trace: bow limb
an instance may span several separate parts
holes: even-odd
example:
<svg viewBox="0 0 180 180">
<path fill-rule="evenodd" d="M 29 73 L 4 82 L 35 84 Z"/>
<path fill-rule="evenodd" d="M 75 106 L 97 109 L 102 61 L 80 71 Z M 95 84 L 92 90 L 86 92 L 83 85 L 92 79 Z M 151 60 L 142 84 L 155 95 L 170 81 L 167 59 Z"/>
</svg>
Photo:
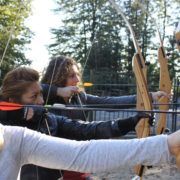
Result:
<svg viewBox="0 0 180 180">
<path fill-rule="evenodd" d="M 126 23 L 129 29 L 132 36 L 133 41 L 134 45 L 136 51 L 132 61 L 133 63 L 133 70 L 135 74 L 137 85 L 137 109 L 140 110 L 152 110 L 152 101 L 149 95 L 147 84 L 146 73 L 146 67 L 144 59 L 142 55 L 141 50 L 139 46 L 135 37 L 135 34 L 131 25 L 124 14 L 123 13 L 119 6 L 118 7 L 114 1 L 115 0 L 109 0 L 113 7 L 117 12 L 119 14 L 120 14 Z M 138 138 L 141 138 L 146 137 L 150 135 L 150 126 L 148 120 L 148 118 L 142 118 L 136 127 L 136 131 Z M 144 166 L 140 165 L 139 165 L 135 167 L 135 172 L 141 180 L 144 170 Z"/>
<path fill-rule="evenodd" d="M 158 60 L 160 64 L 160 78 L 159 87 L 160 91 L 163 91 L 169 94 L 171 93 L 172 85 L 168 69 L 168 60 L 165 54 L 164 48 L 163 45 L 161 45 L 158 50 Z M 158 124 L 157 125 L 156 132 L 157 134 L 161 134 L 164 133 L 166 126 L 166 124 L 167 114 L 164 114 L 160 113 L 159 116 Z M 165 105 L 159 106 L 159 109 L 163 111 L 163 110 L 167 111 L 169 108 L 169 98 L 165 96 L 164 96 L 158 100 L 159 102 L 160 103 Z"/>
<path fill-rule="evenodd" d="M 146 71 L 146 66 L 143 58 L 141 54 L 137 53 L 136 52 L 133 58 L 133 70 L 135 74 L 137 86 L 137 104 L 136 106 L 137 110 L 146 110 L 151 111 L 152 109 L 152 105 L 151 98 L 150 98 L 147 86 Z M 141 138 L 146 137 L 150 135 L 150 126 L 147 118 L 144 118 L 138 123 L 136 127 L 136 131 L 138 138 Z"/>
<path fill-rule="evenodd" d="M 146 75 L 147 68 L 146 67 L 144 59 L 142 55 L 141 50 L 139 46 L 135 37 L 135 34 L 131 25 L 124 14 L 123 13 L 119 6 L 118 7 L 114 1 L 115 0 L 109 0 L 109 1 L 112 5 L 112 7 L 116 10 L 118 14 L 120 14 L 126 23 L 131 33 L 133 41 L 134 46 L 136 51 L 134 56 L 133 57 L 133 70 L 135 74 L 136 78 L 138 91 L 137 94 L 138 96 L 137 101 L 137 106 L 138 110 L 143 110 L 141 109 L 148 110 L 152 110 L 152 101 L 149 95 L 147 84 Z M 140 133 L 141 135 L 138 135 L 138 137 L 146 137 L 142 135 L 142 134 L 150 134 L 148 133 Z M 150 129 L 148 123 L 149 125 L 148 121 L 146 124 L 147 124 L 148 129 Z M 149 133 L 149 130 L 148 131 Z"/>
<path fill-rule="evenodd" d="M 133 58 L 133 70 L 135 74 L 137 86 L 137 104 L 136 108 L 139 110 L 152 110 L 152 101 L 149 95 L 148 89 L 147 86 L 146 71 L 146 67 L 142 54 L 136 53 L 135 54 Z M 136 131 L 138 138 L 142 138 L 146 137 L 150 135 L 150 127 L 149 123 L 148 118 L 142 118 L 139 122 L 136 127 Z M 144 166 L 142 165 L 137 165 L 135 168 L 135 172 L 138 176 L 141 180 L 144 172 Z"/>
<path fill-rule="evenodd" d="M 162 91 L 166 92 L 167 94 L 171 94 L 172 84 L 170 77 L 168 69 L 168 59 L 167 59 L 163 45 L 163 41 L 162 41 L 159 29 L 155 19 L 150 16 L 154 23 L 155 23 L 159 39 L 160 43 L 160 47 L 158 49 L 158 60 L 160 64 L 160 75 L 159 90 Z M 156 132 L 157 134 L 161 134 L 164 133 L 166 126 L 167 113 L 160 113 L 159 115 L 159 119 L 157 125 Z M 164 96 L 158 100 L 160 104 L 164 104 L 158 108 L 161 111 L 168 111 L 169 107 L 169 98 Z M 175 31 L 175 36 L 177 44 L 177 47 L 180 51 L 180 21 Z M 180 166 L 180 155 L 179 151 L 177 151 L 175 157 L 176 155 L 176 163 L 179 168 Z M 138 3 L 145 13 L 147 13 L 143 5 L 139 3 Z"/>
<path fill-rule="evenodd" d="M 136 1 L 136 2 L 145 13 L 150 16 L 152 22 L 155 24 L 159 39 L 160 45 L 160 46 L 158 49 L 158 59 L 160 66 L 160 75 L 159 86 L 159 90 L 162 91 L 166 92 L 169 95 L 171 93 L 172 85 L 168 69 L 168 59 L 167 59 L 163 45 L 163 41 L 160 34 L 159 28 L 156 22 L 156 19 L 155 19 L 148 13 L 143 5 L 138 1 Z M 166 126 L 166 124 L 167 114 L 163 113 L 164 114 L 160 113 L 158 123 L 157 122 L 156 134 L 160 134 L 164 133 Z M 159 110 L 162 111 L 168 111 L 169 107 L 169 98 L 165 96 L 163 96 L 158 100 L 159 104 L 163 104 L 159 106 Z"/>
<path fill-rule="evenodd" d="M 135 3 L 138 3 L 143 11 L 148 15 L 149 15 L 151 19 L 155 24 L 159 39 L 160 45 L 160 46 L 158 49 L 158 59 L 160 66 L 160 75 L 159 86 L 159 90 L 162 91 L 166 92 L 169 95 L 171 93 L 172 85 L 170 78 L 169 72 L 168 69 L 168 60 L 166 56 L 163 44 L 163 40 L 161 38 L 160 32 L 157 24 L 155 19 L 150 15 L 149 14 L 145 9 L 143 5 L 138 1 Z M 163 113 L 165 114 L 160 113 L 159 115 L 159 119 L 157 124 L 156 133 L 156 134 L 160 134 L 164 133 L 166 126 L 166 124 L 167 114 Z M 163 104 L 164 105 L 160 105 L 159 108 L 160 111 L 168 111 L 169 107 L 169 98 L 164 96 L 157 101 L 161 104 Z"/>
</svg>

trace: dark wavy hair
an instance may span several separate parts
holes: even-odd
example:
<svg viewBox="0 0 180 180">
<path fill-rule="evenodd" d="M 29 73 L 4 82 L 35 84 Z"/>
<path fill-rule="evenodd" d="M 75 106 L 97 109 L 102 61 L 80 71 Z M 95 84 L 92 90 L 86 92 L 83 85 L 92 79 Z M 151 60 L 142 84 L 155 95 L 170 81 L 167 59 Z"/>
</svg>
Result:
<svg viewBox="0 0 180 180">
<path fill-rule="evenodd" d="M 80 77 L 81 79 L 81 72 L 80 68 L 77 63 L 74 59 L 66 56 L 57 56 L 59 57 L 55 57 L 50 61 L 45 73 L 43 77 L 42 78 L 41 82 L 46 84 L 50 84 L 52 80 L 52 84 L 57 86 L 64 87 L 67 81 L 67 77 L 68 77 L 71 71 L 73 65 L 75 65 L 79 71 Z M 54 75 L 53 73 L 54 71 Z"/>
</svg>

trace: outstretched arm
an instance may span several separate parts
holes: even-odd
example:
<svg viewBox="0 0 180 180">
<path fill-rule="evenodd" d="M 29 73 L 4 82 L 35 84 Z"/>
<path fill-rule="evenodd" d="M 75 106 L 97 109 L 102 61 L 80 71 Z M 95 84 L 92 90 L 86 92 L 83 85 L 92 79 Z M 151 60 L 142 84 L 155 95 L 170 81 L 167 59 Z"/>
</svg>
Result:
<svg viewBox="0 0 180 180">
<path fill-rule="evenodd" d="M 168 143 L 169 149 L 171 154 L 176 157 L 176 162 L 179 169 L 180 169 L 180 130 L 176 131 L 178 132 L 172 133 L 172 134 L 168 136 Z"/>
<path fill-rule="evenodd" d="M 161 163 L 165 163 L 169 162 L 169 153 L 167 137 L 166 135 L 163 135 L 146 138 L 139 139 L 125 140 L 103 140 L 81 141 L 75 141 L 52 137 L 45 135 L 26 129 L 15 127 L 6 127 L 7 136 L 11 135 L 10 147 L 16 142 L 20 139 L 20 149 L 22 164 L 30 163 L 38 165 L 55 169 L 62 169 L 78 171 L 85 172 L 94 172 L 111 171 L 111 170 L 126 166 L 133 166 L 136 164 L 153 165 L 157 165 Z M 174 136 L 180 136 L 180 133 Z M 174 144 L 180 143 L 179 141 Z"/>
<path fill-rule="evenodd" d="M 58 123 L 58 131 L 57 136 L 60 137 L 71 139 L 80 140 L 101 139 L 106 139 L 118 137 L 125 135 L 129 132 L 131 131 L 135 131 L 135 128 L 140 119 L 144 117 L 147 117 L 148 115 L 144 113 L 140 113 L 136 115 L 128 118 L 112 120 L 110 121 L 98 121 L 86 122 L 78 120 L 72 120 L 62 116 L 56 116 L 52 114 L 48 114 L 50 115 L 46 118 L 50 118 L 50 122 L 52 122 L 55 117 Z"/>
</svg>

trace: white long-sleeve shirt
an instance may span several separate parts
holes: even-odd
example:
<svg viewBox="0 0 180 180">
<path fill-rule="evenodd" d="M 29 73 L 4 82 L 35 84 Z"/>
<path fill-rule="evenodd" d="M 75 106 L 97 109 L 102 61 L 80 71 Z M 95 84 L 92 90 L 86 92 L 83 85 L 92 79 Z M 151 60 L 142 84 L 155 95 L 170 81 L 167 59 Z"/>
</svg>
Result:
<svg viewBox="0 0 180 180">
<path fill-rule="evenodd" d="M 168 148 L 167 139 L 167 135 L 162 135 L 148 138 L 144 139 L 122 140 L 103 140 L 81 141 L 75 141 L 64 139 L 52 137 L 24 128 L 20 127 L 0 126 L 4 132 L 4 142 L 3 149 L 0 150 L 0 180 L 15 180 L 17 177 L 21 166 L 25 164 L 34 164 L 45 167 L 56 169 L 60 169 L 77 171 L 84 172 L 101 172 L 110 171 L 114 169 L 117 169 L 123 166 L 133 166 L 137 164 L 152 165 L 157 165 L 161 163 L 165 163 L 169 162 L 169 158 L 170 154 Z"/>
</svg>

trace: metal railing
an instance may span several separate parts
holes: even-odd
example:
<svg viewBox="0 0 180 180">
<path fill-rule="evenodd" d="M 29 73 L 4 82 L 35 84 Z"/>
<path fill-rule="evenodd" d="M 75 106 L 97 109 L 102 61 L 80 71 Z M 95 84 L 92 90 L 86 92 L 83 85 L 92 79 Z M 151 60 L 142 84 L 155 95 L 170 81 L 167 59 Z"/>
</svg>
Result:
<svg viewBox="0 0 180 180">
<path fill-rule="evenodd" d="M 86 90 L 86 92 L 92 94 L 100 96 L 119 96 L 131 94 L 135 94 L 136 92 L 136 85 L 134 84 L 95 84 L 91 87 L 87 87 Z M 134 114 L 132 111 L 132 113 L 124 111 L 125 112 L 119 111 L 121 112 L 99 111 L 93 111 L 89 113 L 91 118 L 91 119 L 95 120 L 95 121 L 100 119 L 105 121 L 107 120 L 111 120 L 117 118 L 124 118 L 130 116 Z M 178 76 L 175 80 L 174 78 L 173 87 L 173 96 L 172 105 L 170 106 L 170 110 L 177 112 L 180 108 L 180 79 Z M 173 132 L 176 130 L 180 129 L 180 114 L 176 113 L 167 115 L 167 127 Z M 158 86 L 150 86 L 149 89 L 158 90 Z M 158 114 L 156 114 L 156 120 L 158 120 Z"/>
</svg>

